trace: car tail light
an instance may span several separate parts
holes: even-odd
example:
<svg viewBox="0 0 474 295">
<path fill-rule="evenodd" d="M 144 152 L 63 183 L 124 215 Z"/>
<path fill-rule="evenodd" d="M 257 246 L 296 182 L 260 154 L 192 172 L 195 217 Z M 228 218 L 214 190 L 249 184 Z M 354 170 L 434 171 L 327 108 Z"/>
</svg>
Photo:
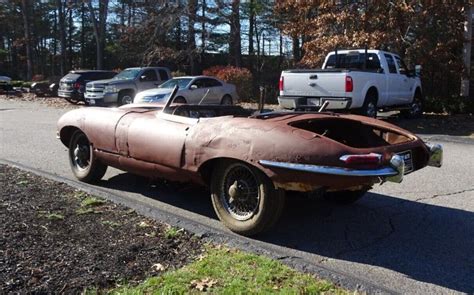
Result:
<svg viewBox="0 0 474 295">
<path fill-rule="evenodd" d="M 73 88 L 78 89 L 82 88 L 81 87 L 81 84 L 77 82 L 73 84 Z"/>
<path fill-rule="evenodd" d="M 351 77 L 350 76 L 346 76 L 345 83 L 345 91 L 348 92 L 352 92 L 353 90 L 353 81 Z"/>
<path fill-rule="evenodd" d="M 371 154 L 350 155 L 345 155 L 340 157 L 340 160 L 344 162 L 349 165 L 378 165 L 380 164 L 382 159 L 382 155 L 374 153 L 369 153 Z"/>
<path fill-rule="evenodd" d="M 285 77 L 281 76 L 279 82 L 279 91 L 283 91 L 284 89 L 284 78 Z"/>
</svg>

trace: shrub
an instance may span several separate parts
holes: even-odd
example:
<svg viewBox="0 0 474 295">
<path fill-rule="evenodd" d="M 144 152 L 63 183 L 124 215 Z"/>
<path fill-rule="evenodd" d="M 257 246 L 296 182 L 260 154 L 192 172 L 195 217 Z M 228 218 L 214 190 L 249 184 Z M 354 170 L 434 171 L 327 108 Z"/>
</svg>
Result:
<svg viewBox="0 0 474 295">
<path fill-rule="evenodd" d="M 235 85 L 238 93 L 242 101 L 248 101 L 252 94 L 252 74 L 248 69 L 244 68 L 239 68 L 231 66 L 224 67 L 222 66 L 215 66 L 203 71 L 203 75 L 215 76 L 220 79 L 224 81 Z"/>
<path fill-rule="evenodd" d="M 45 79 L 44 75 L 36 74 L 38 75 L 34 75 L 32 78 L 32 81 L 35 82 L 41 81 L 45 80 Z"/>
<path fill-rule="evenodd" d="M 174 71 L 171 73 L 173 78 L 179 77 L 186 76 L 186 73 L 182 72 L 178 70 L 176 71 Z"/>
<path fill-rule="evenodd" d="M 474 99 L 467 97 L 454 96 L 452 97 L 442 98 L 426 97 L 424 103 L 424 111 L 429 112 L 440 113 L 459 114 L 474 113 Z"/>
<path fill-rule="evenodd" d="M 22 87 L 24 82 L 25 81 L 18 80 L 15 80 L 11 81 L 12 88 L 13 87 Z"/>
</svg>

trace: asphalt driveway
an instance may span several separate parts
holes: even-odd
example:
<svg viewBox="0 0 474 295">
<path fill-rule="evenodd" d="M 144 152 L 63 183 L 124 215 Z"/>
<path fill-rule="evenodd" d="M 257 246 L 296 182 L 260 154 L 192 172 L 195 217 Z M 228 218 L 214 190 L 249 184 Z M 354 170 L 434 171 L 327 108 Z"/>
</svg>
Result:
<svg viewBox="0 0 474 295">
<path fill-rule="evenodd" d="M 451 293 L 455 292 L 474 293 L 474 192 L 474 140 L 439 134 L 431 134 L 425 137 L 443 144 L 445 151 L 445 165 L 440 169 L 430 167 L 407 176 L 401 185 L 389 183 L 374 188 L 365 198 L 351 206 L 339 207 L 318 199 L 310 200 L 295 196 L 289 196 L 285 212 L 273 231 L 255 240 L 234 236 L 232 238 L 267 250 L 261 252 L 278 251 L 281 260 L 294 260 L 319 266 L 332 272 L 350 276 L 358 280 L 379 286 L 385 291 L 397 293 Z M 56 138 L 56 121 L 66 110 L 47 106 L 32 102 L 23 102 L 0 100 L 0 160 L 16 163 L 73 180 L 68 164 L 66 148 Z M 209 229 L 226 232 L 215 216 L 208 194 L 205 189 L 188 186 L 149 182 L 138 177 L 110 168 L 98 188 L 134 200 L 138 200 L 152 204 L 167 212 L 198 222 Z"/>
</svg>

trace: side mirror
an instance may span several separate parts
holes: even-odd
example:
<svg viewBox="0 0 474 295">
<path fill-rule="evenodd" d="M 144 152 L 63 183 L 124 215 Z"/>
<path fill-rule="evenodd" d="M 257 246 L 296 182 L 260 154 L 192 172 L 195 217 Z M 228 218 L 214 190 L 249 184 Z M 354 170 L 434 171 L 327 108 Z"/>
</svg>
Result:
<svg viewBox="0 0 474 295">
<path fill-rule="evenodd" d="M 146 75 L 141 75 L 140 77 L 140 81 L 144 81 L 146 79 Z"/>
<path fill-rule="evenodd" d="M 194 84 L 190 86 L 190 90 L 193 90 L 198 89 L 198 86 Z"/>
<path fill-rule="evenodd" d="M 382 68 L 378 68 L 377 71 L 377 73 L 384 73 L 384 69 Z"/>
</svg>

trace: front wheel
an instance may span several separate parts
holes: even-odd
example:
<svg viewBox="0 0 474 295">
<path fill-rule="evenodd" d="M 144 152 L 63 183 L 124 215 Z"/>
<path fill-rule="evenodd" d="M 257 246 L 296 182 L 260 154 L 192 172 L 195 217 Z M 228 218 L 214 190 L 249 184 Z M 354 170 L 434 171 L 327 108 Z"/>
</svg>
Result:
<svg viewBox="0 0 474 295">
<path fill-rule="evenodd" d="M 236 161 L 222 161 L 216 168 L 212 176 L 211 187 L 211 196 L 214 209 L 219 218 L 224 224 L 228 228 L 236 233 L 248 236 L 257 234 L 271 228 L 280 216 L 284 206 L 284 192 L 276 189 L 271 181 L 267 176 L 257 169 L 245 163 Z"/>
<path fill-rule="evenodd" d="M 94 155 L 92 146 L 89 141 L 87 137 L 84 133 L 80 131 L 76 131 L 71 138 L 69 146 L 69 155 L 70 165 L 73 173 L 77 179 L 83 182 L 89 183 L 93 183 L 98 181 L 104 176 L 107 169 L 107 166 L 103 164 L 96 159 Z"/>
<path fill-rule="evenodd" d="M 404 110 L 401 110 L 401 115 L 406 118 L 411 119 L 415 119 L 421 117 L 423 113 L 423 107 L 421 98 L 417 95 L 413 100 L 408 109 Z"/>
<path fill-rule="evenodd" d="M 124 105 L 133 103 L 133 95 L 130 93 L 127 92 L 119 94 L 118 101 L 119 106 Z"/>
</svg>

